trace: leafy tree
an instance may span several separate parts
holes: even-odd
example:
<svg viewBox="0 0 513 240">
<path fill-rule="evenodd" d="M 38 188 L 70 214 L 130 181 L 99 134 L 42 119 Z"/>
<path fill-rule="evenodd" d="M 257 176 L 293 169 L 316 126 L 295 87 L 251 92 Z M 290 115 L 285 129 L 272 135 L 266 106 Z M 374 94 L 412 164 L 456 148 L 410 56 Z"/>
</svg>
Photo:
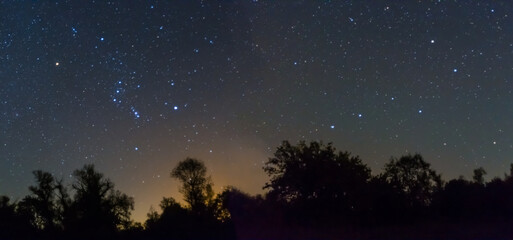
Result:
<svg viewBox="0 0 513 240">
<path fill-rule="evenodd" d="M 483 194 L 484 196 L 483 206 L 479 206 L 484 209 L 485 213 L 485 217 L 491 219 L 495 218 L 502 219 L 507 218 L 511 219 L 512 210 L 511 203 L 513 200 L 513 194 L 512 189 L 510 184 L 508 187 L 508 183 L 497 177 L 495 177 L 486 184 Z"/>
<path fill-rule="evenodd" d="M 358 156 L 352 156 L 347 152 L 337 152 L 331 143 L 325 145 L 321 142 L 312 142 L 308 145 L 303 141 L 299 142 L 297 146 L 292 146 L 288 141 L 284 141 L 277 149 L 273 157 L 266 162 L 263 170 L 270 176 L 270 181 L 266 183 L 264 189 L 270 189 L 269 196 L 294 207 L 302 209 L 300 213 L 306 219 L 310 216 L 334 216 L 342 212 L 349 213 L 355 213 L 363 210 L 367 207 L 365 203 L 365 190 L 370 179 L 370 169 L 362 162 Z"/>
<path fill-rule="evenodd" d="M 442 185 L 441 175 L 437 174 L 436 171 L 430 168 L 430 164 L 424 161 L 423 157 L 419 154 L 409 155 L 403 156 L 399 159 L 393 158 L 385 166 L 385 170 L 381 177 L 385 179 L 392 187 L 405 195 L 413 206 L 428 206 L 432 202 L 432 198 L 435 193 L 441 189 Z"/>
<path fill-rule="evenodd" d="M 171 177 L 178 179 L 181 183 L 180 191 L 183 195 L 188 207 L 184 207 L 172 198 L 163 198 L 160 204 L 161 215 L 151 208 L 148 214 L 148 219 L 145 224 L 150 237 L 157 239 L 169 238 L 174 239 L 229 239 L 233 237 L 232 230 L 226 222 L 226 211 L 223 211 L 221 201 L 218 197 L 214 198 L 211 179 L 207 174 L 207 169 L 203 162 L 199 160 L 191 158 L 187 158 L 179 163 L 171 172 Z"/>
<path fill-rule="evenodd" d="M 179 190 L 184 196 L 184 201 L 188 203 L 191 209 L 195 213 L 204 213 L 212 200 L 214 195 L 212 188 L 212 183 L 211 179 L 207 174 L 207 169 L 202 161 L 192 158 L 187 158 L 179 163 L 171 172 L 171 177 L 178 179 L 182 184 Z"/>
<path fill-rule="evenodd" d="M 476 220 L 483 214 L 483 207 L 484 185 L 465 180 L 462 176 L 458 179 L 450 180 L 436 196 L 433 207 L 441 216 L 448 217 L 459 220 Z"/>
<path fill-rule="evenodd" d="M 194 212 L 189 208 L 182 207 L 175 199 L 164 197 L 160 204 L 161 214 L 160 214 L 152 208 L 148 214 L 148 218 L 145 224 L 147 230 L 150 238 L 157 239 L 232 239 L 230 230 L 225 223 L 218 220 L 214 215 L 204 214 L 200 215 Z"/>
<path fill-rule="evenodd" d="M 486 175 L 486 170 L 485 172 L 484 168 L 481 167 L 476 169 L 472 172 L 474 173 L 473 178 L 474 182 L 478 183 L 479 184 L 484 184 L 484 175 Z"/>
<path fill-rule="evenodd" d="M 367 213 L 366 218 L 367 224 L 373 224 L 377 225 L 384 224 L 394 224 L 402 222 L 408 217 L 405 213 L 405 206 L 409 204 L 404 194 L 393 187 L 380 175 L 373 177 L 369 183 L 368 198 L 370 202 L 370 211 Z"/>
<path fill-rule="evenodd" d="M 161 201 L 159 205 L 162 213 L 160 214 L 152 208 L 150 208 L 150 211 L 147 215 L 148 219 L 145 223 L 146 230 L 147 229 L 155 234 L 159 234 L 163 236 L 166 234 L 171 234 L 175 237 L 182 236 L 184 235 L 177 230 L 183 231 L 184 227 L 191 223 L 189 214 L 188 210 L 182 207 L 174 198 L 170 197 L 168 198 L 164 197 Z M 176 228 L 175 231 L 169 231 L 169 226 Z"/>
<path fill-rule="evenodd" d="M 9 197 L 5 196 L 0 196 L 0 239 L 36 239 L 34 228 L 30 223 L 32 217 L 25 212 L 19 211 L 19 203 L 11 203 Z"/>
<path fill-rule="evenodd" d="M 235 224 L 253 224 L 259 221 L 264 221 L 263 219 L 269 217 L 266 216 L 267 210 L 262 196 L 258 195 L 255 197 L 251 196 L 232 186 L 224 188 L 223 192 L 218 195 L 218 199 L 220 199 L 223 206 L 223 214 L 225 210 L 226 213 Z"/>
<path fill-rule="evenodd" d="M 134 202 L 132 198 L 114 189 L 114 184 L 108 179 L 94 169 L 94 165 L 86 165 L 81 169 L 74 171 L 75 180 L 71 187 L 75 192 L 74 198 L 70 208 L 72 218 L 70 222 L 75 230 L 79 229 L 84 232 L 91 233 L 91 231 L 98 233 L 112 233 L 119 229 L 126 228 L 131 224 L 130 215 L 133 208 Z"/>
<path fill-rule="evenodd" d="M 20 204 L 20 208 L 27 213 L 28 213 L 32 220 L 31 221 L 34 226 L 39 229 L 49 231 L 57 230 L 56 229 L 60 223 L 61 217 L 60 219 L 61 214 L 58 200 L 59 196 L 57 189 L 62 188 L 62 185 L 49 173 L 38 170 L 33 172 L 38 185 L 29 187 L 30 195 L 24 198 Z"/>
<path fill-rule="evenodd" d="M 213 198 L 213 199 L 209 205 L 210 214 L 220 221 L 223 222 L 229 221 L 231 218 L 230 212 L 228 210 L 225 206 L 224 203 L 225 195 L 223 194 L 227 191 L 226 190 L 221 193 L 217 194 L 215 198 Z"/>
</svg>

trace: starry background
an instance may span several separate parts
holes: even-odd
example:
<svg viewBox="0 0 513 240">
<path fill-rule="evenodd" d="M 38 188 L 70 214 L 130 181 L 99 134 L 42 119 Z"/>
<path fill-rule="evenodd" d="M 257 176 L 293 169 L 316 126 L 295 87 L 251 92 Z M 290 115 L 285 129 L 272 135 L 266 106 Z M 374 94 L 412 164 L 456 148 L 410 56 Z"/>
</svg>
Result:
<svg viewBox="0 0 513 240">
<path fill-rule="evenodd" d="M 178 183 L 169 177 L 170 170 L 187 156 L 205 160 L 218 192 L 225 185 L 234 185 L 251 194 L 261 193 L 266 178 L 261 167 L 282 140 L 321 140 L 334 143 L 339 150 L 348 150 L 359 156 L 378 174 L 390 157 L 419 151 L 446 180 L 463 175 L 470 177 L 472 169 L 482 165 L 488 172 L 488 178 L 504 175 L 513 159 L 513 23 L 513 4 L 506 1 L 173 1 L 5 1 L 0 3 L 0 192 L 18 200 L 28 193 L 27 187 L 34 182 L 31 171 L 38 169 L 49 171 L 70 184 L 73 170 L 91 162 L 116 183 L 117 188 L 135 198 L 134 218 L 142 222 L 151 205 L 156 206 L 163 196 L 181 197 L 177 191 Z"/>
</svg>

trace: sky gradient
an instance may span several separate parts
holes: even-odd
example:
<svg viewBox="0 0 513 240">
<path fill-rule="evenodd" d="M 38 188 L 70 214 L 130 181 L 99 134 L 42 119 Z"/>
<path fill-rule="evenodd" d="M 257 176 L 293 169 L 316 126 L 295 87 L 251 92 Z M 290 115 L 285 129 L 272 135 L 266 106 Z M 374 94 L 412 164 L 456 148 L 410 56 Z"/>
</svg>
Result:
<svg viewBox="0 0 513 240">
<path fill-rule="evenodd" d="M 0 193 L 19 200 L 28 193 L 28 186 L 35 182 L 31 172 L 37 169 L 48 171 L 71 184 L 73 170 L 91 162 L 115 183 L 117 188 L 135 198 L 134 218 L 142 222 L 151 205 L 156 207 L 163 196 L 181 197 L 177 192 L 178 182 L 170 178 L 170 170 L 187 156 L 204 160 L 214 181 L 216 191 L 227 185 L 233 185 L 252 194 L 259 193 L 266 180 L 262 165 L 284 139 L 294 143 L 300 140 L 332 142 L 338 150 L 347 150 L 360 157 L 378 174 L 389 157 L 418 152 L 447 180 L 464 174 L 468 179 L 473 169 L 482 166 L 488 171 L 487 179 L 509 172 L 509 164 L 513 162 L 513 4 L 506 1 L 170 1 L 5 1 L 0 1 Z"/>
</svg>

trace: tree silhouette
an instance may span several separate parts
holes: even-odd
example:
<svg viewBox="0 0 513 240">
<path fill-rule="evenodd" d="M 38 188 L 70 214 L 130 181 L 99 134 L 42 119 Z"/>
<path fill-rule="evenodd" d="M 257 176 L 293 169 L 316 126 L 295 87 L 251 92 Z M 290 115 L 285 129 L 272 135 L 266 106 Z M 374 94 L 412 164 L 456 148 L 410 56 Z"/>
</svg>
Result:
<svg viewBox="0 0 513 240">
<path fill-rule="evenodd" d="M 370 178 L 370 169 L 362 163 L 359 157 L 350 156 L 349 152 L 337 152 L 331 143 L 327 145 L 317 142 L 312 142 L 308 145 L 303 141 L 299 142 L 297 146 L 292 146 L 288 141 L 284 141 L 277 149 L 273 157 L 266 162 L 264 170 L 270 177 L 270 182 L 266 183 L 264 189 L 270 189 L 269 196 L 292 207 L 301 209 L 291 210 L 295 214 L 301 214 L 300 218 L 311 220 L 315 217 L 322 217 L 327 220 L 338 215 L 353 215 L 366 209 L 365 189 Z"/>
<path fill-rule="evenodd" d="M 482 207 L 483 203 L 484 185 L 466 180 L 463 178 L 451 180 L 447 183 L 442 191 L 436 196 L 436 200 L 434 204 L 435 209 L 438 210 L 438 214 L 456 220 L 472 220 L 474 221 L 480 217 L 483 211 Z"/>
<path fill-rule="evenodd" d="M 171 172 L 171 177 L 178 179 L 181 183 L 180 191 L 183 195 L 188 208 L 183 207 L 172 198 L 163 198 L 160 204 L 161 215 L 152 208 L 148 214 L 148 219 L 145 224 L 149 237 L 156 239 L 162 239 L 166 238 L 175 239 L 229 239 L 233 238 L 233 232 L 229 224 L 227 212 L 222 206 L 222 202 L 219 197 L 214 198 L 214 193 L 212 189 L 212 181 L 207 175 L 207 169 L 203 162 L 199 160 L 191 158 L 187 158 L 179 163 Z"/>
<path fill-rule="evenodd" d="M 84 236 L 90 237 L 91 235 L 95 236 L 101 234 L 112 234 L 121 228 L 127 228 L 130 223 L 130 214 L 134 203 L 132 198 L 114 189 L 114 184 L 108 179 L 94 169 L 94 165 L 85 165 L 82 169 L 76 170 L 73 175 L 75 178 L 72 188 L 75 192 L 74 198 L 70 207 L 71 215 L 70 223 L 73 230 L 85 234 Z"/>
<path fill-rule="evenodd" d="M 484 175 L 486 175 L 486 170 L 485 172 L 484 168 L 481 167 L 476 169 L 472 172 L 474 173 L 473 178 L 474 182 L 478 183 L 479 184 L 484 184 Z"/>
<path fill-rule="evenodd" d="M 62 216 L 60 210 L 62 209 L 59 205 L 59 192 L 56 190 L 62 187 L 60 182 L 56 181 L 50 173 L 39 170 L 33 172 L 38 185 L 29 187 L 30 195 L 24 198 L 20 204 L 21 211 L 25 211 L 31 218 L 32 225 L 38 229 L 50 232 L 57 230 L 60 224 L 61 219 L 60 216 Z"/>
<path fill-rule="evenodd" d="M 152 238 L 160 238 L 183 239 L 187 239 L 194 230 L 194 223 L 189 211 L 181 206 L 174 198 L 168 198 L 164 197 L 160 203 L 161 214 L 157 213 L 154 209 L 150 209 L 147 220 L 145 224 L 146 229 L 149 231 Z"/>
<path fill-rule="evenodd" d="M 429 163 L 425 162 L 420 154 L 416 154 L 414 155 L 409 155 L 403 156 L 399 159 L 391 158 L 390 162 L 385 165 L 385 170 L 381 177 L 382 177 L 397 190 L 403 193 L 408 199 L 412 207 L 421 206 L 427 206 L 431 203 L 433 195 L 442 188 L 442 183 L 441 176 L 431 169 Z"/>
<path fill-rule="evenodd" d="M 484 180 L 485 171 L 482 167 L 474 170 L 472 180 L 468 181 L 461 177 L 443 184 L 441 178 L 419 154 L 393 158 L 385 165 L 384 172 L 376 176 L 371 176 L 369 168 L 357 157 L 352 156 L 347 152 L 338 152 L 331 144 L 299 142 L 295 147 L 285 140 L 263 167 L 270 178 L 264 188 L 269 190 L 265 196 L 251 196 L 234 187 L 228 187 L 214 197 L 211 181 L 204 163 L 196 159 L 187 158 L 172 169 L 171 176 L 179 180 L 186 204 L 182 205 L 173 198 L 162 198 L 159 212 L 151 208 L 144 226 L 130 221 L 130 213 L 133 208 L 133 199 L 115 189 L 113 183 L 90 164 L 73 172 L 74 180 L 68 188 L 51 174 L 40 170 L 33 172 L 37 184 L 29 187 L 29 194 L 20 201 L 11 202 L 8 196 L 0 196 L 0 239 L 228 239 L 381 239 L 387 235 L 394 239 L 432 239 L 443 238 L 466 239 L 475 233 L 480 234 L 473 239 L 481 239 L 493 232 L 494 238 L 505 239 L 513 235 L 510 226 L 513 220 L 513 164 L 503 179 L 496 177 L 488 182 Z M 422 232 L 428 226 L 429 232 Z"/>
<path fill-rule="evenodd" d="M 267 239 L 266 232 L 272 232 L 274 228 L 279 230 L 284 220 L 280 210 L 276 208 L 276 204 L 272 201 L 266 201 L 261 195 L 251 196 L 232 186 L 227 186 L 219 195 L 219 199 L 221 199 L 223 206 L 230 215 L 230 219 L 237 234 L 237 239 Z"/>
<path fill-rule="evenodd" d="M 22 212 L 16 211 L 18 207 L 16 203 L 11 203 L 9 197 L 5 196 L 0 196 L 0 239 L 32 239 L 36 237 L 34 230 L 30 223 L 31 219 L 30 215 L 25 214 Z"/>
<path fill-rule="evenodd" d="M 184 201 L 188 203 L 192 211 L 195 213 L 203 214 L 205 212 L 208 205 L 213 198 L 212 182 L 210 177 L 207 177 L 207 169 L 203 162 L 199 160 L 191 158 L 187 158 L 179 163 L 172 171 L 170 175 L 174 178 L 178 179 L 182 184 L 179 190 L 184 196 Z"/>
<path fill-rule="evenodd" d="M 388 183 L 386 179 L 380 175 L 372 178 L 368 185 L 369 187 L 367 198 L 370 202 L 370 211 L 368 212 L 365 220 L 366 224 L 375 225 L 383 225 L 400 223 L 404 221 L 407 216 L 407 212 L 405 212 L 405 208 L 408 204 L 408 200 L 401 191 L 393 187 L 392 185 Z"/>
<path fill-rule="evenodd" d="M 499 178 L 495 177 L 489 182 L 486 185 L 484 193 L 484 199 L 483 203 L 485 203 L 483 207 L 485 212 L 484 216 L 487 220 L 492 219 L 498 219 L 502 220 L 505 218 L 511 218 L 511 203 L 513 200 L 511 193 L 512 192 L 511 187 L 513 186 L 508 186 L 506 182 Z"/>
</svg>

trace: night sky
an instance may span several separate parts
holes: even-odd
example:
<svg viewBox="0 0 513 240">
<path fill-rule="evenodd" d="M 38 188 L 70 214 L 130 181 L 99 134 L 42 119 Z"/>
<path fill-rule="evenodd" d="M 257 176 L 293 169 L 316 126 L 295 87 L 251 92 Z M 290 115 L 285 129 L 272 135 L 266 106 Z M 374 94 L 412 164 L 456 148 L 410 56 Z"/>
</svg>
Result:
<svg viewBox="0 0 513 240">
<path fill-rule="evenodd" d="M 299 140 L 333 142 L 337 149 L 351 151 L 378 173 L 390 157 L 419 152 L 446 180 L 464 175 L 468 178 L 475 167 L 483 166 L 488 172 L 487 179 L 508 172 L 513 158 L 513 4 L 508 1 L 271 1 L 58 1 L 5 1 L 0 1 L 0 193 L 19 200 L 28 193 L 28 186 L 34 183 L 32 170 L 43 169 L 71 184 L 73 170 L 90 163 L 114 181 L 118 189 L 135 198 L 134 218 L 142 222 L 151 205 L 157 207 L 162 196 L 172 196 L 179 200 L 178 182 L 170 178 L 170 170 L 187 156 L 204 160 L 213 178 L 216 192 L 226 185 L 233 185 L 251 194 L 261 193 L 266 179 L 262 166 L 284 139 L 295 143 Z"/>
</svg>

